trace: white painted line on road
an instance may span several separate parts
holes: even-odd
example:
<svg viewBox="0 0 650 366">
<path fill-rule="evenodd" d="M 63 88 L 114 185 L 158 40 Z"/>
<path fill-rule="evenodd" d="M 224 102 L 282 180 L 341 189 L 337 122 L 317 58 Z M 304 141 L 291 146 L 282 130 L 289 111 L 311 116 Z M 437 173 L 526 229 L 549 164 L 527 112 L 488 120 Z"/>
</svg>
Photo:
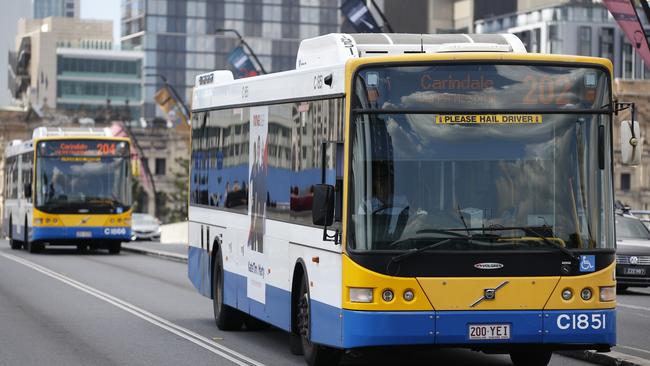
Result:
<svg viewBox="0 0 650 366">
<path fill-rule="evenodd" d="M 643 353 L 648 354 L 650 355 L 650 351 L 642 349 L 640 349 L 635 347 L 620 345 L 616 345 L 617 348 L 622 348 L 631 350 Z"/>
<path fill-rule="evenodd" d="M 10 254 L 0 253 L 5 258 L 26 266 L 46 275 L 69 285 L 134 315 L 150 323 L 168 331 L 191 342 L 240 366 L 266 366 L 261 363 L 220 344 L 216 343 L 209 339 L 138 307 L 73 279 L 30 261 Z"/>
</svg>

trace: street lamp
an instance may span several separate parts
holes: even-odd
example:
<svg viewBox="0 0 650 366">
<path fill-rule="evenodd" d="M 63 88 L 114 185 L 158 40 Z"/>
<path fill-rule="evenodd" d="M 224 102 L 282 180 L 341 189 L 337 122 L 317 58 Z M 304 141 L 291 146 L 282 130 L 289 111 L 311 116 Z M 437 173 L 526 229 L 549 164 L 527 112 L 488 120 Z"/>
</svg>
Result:
<svg viewBox="0 0 650 366">
<path fill-rule="evenodd" d="M 224 29 L 220 28 L 215 30 L 215 33 L 226 33 L 230 32 L 235 34 L 239 40 L 241 45 L 246 48 L 246 49 L 251 55 L 254 59 L 255 61 L 258 65 L 262 73 L 265 74 L 267 73 L 262 64 L 255 53 L 244 39 L 240 33 L 235 29 Z"/>
</svg>

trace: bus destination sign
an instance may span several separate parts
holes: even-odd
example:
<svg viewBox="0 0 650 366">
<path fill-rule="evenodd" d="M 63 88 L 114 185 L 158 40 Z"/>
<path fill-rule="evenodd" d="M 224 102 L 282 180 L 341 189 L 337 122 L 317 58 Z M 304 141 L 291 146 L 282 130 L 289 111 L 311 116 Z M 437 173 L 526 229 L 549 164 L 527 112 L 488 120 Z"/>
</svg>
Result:
<svg viewBox="0 0 650 366">
<path fill-rule="evenodd" d="M 96 156 L 94 157 L 128 156 L 129 153 L 128 144 L 122 141 L 102 140 L 51 140 L 47 141 L 41 141 L 38 146 L 38 151 L 41 156 Z"/>
</svg>

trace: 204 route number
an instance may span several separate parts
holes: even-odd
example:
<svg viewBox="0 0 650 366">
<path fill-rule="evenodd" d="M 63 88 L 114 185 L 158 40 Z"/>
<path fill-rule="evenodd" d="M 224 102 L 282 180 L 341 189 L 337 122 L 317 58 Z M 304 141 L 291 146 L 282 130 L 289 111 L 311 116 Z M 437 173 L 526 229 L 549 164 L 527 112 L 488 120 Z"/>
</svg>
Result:
<svg viewBox="0 0 650 366">
<path fill-rule="evenodd" d="M 583 330 L 590 329 L 597 330 L 606 329 L 606 314 L 598 313 L 592 314 L 560 314 L 557 318 L 556 323 L 558 328 L 562 330 Z"/>
</svg>

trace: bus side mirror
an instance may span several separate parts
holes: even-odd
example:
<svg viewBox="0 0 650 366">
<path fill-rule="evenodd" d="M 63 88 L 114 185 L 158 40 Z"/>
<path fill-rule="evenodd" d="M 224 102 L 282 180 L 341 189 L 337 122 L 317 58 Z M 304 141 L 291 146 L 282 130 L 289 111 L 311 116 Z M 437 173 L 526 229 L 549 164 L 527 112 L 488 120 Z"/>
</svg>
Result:
<svg viewBox="0 0 650 366">
<path fill-rule="evenodd" d="M 325 184 L 318 184 L 314 186 L 312 209 L 312 219 L 314 225 L 326 227 L 332 225 L 334 216 L 334 186 Z"/>
<path fill-rule="evenodd" d="M 622 164 L 632 166 L 639 165 L 640 163 L 642 152 L 642 146 L 640 136 L 640 129 L 638 121 L 622 121 L 620 127 L 620 136 Z"/>
<path fill-rule="evenodd" d="M 32 194 L 32 188 L 30 183 L 25 183 L 24 186 L 24 194 L 25 198 L 31 198 Z"/>
</svg>

